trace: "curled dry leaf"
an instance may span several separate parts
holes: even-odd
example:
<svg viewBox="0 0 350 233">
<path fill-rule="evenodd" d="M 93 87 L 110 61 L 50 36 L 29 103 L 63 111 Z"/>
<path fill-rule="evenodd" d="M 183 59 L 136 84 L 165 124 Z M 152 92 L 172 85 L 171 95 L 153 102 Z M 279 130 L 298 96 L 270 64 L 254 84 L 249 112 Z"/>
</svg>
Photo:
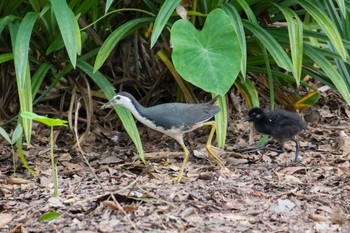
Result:
<svg viewBox="0 0 350 233">
<path fill-rule="evenodd" d="M 183 19 L 188 19 L 187 10 L 183 7 L 185 6 L 179 5 L 176 7 L 176 11 L 179 16 Z"/>
<path fill-rule="evenodd" d="M 106 200 L 102 202 L 105 206 L 112 210 L 118 210 L 118 206 L 112 201 Z"/>
<path fill-rule="evenodd" d="M 328 218 L 322 215 L 316 214 L 309 214 L 308 217 L 312 220 L 318 222 L 327 222 L 328 220 Z"/>
</svg>

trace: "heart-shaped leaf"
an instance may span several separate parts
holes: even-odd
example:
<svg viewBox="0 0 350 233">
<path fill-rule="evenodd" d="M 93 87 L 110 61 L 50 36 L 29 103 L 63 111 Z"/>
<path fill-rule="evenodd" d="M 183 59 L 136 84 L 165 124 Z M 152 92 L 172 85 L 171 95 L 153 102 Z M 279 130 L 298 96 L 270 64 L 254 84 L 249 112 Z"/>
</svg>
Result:
<svg viewBox="0 0 350 233">
<path fill-rule="evenodd" d="M 242 57 L 241 49 L 239 45 L 238 38 L 230 19 L 222 9 L 215 9 L 208 15 L 202 31 L 198 31 L 189 21 L 181 19 L 175 22 L 171 30 L 171 38 L 173 50 L 172 57 L 174 65 L 176 69 L 184 79 L 193 84 L 206 91 L 218 94 L 223 95 L 227 92 L 234 82 L 240 70 L 240 65 Z"/>
</svg>

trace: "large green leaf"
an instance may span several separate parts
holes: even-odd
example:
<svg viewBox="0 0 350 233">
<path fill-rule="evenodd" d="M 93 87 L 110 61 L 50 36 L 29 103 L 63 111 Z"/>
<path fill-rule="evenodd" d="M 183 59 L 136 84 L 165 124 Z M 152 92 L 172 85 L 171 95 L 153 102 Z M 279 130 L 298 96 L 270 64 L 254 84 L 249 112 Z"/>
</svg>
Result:
<svg viewBox="0 0 350 233">
<path fill-rule="evenodd" d="M 134 143 L 138 151 L 140 157 L 143 162 L 146 163 L 144 157 L 144 153 L 142 145 L 137 127 L 135 122 L 130 112 L 124 108 L 116 106 L 115 109 L 123 124 L 130 137 Z M 111 99 L 115 94 L 113 85 L 99 72 L 93 72 L 93 67 L 85 61 L 78 59 L 77 66 L 92 78 L 92 79 L 99 87 L 108 99 Z"/>
<path fill-rule="evenodd" d="M 54 14 L 61 32 L 62 37 L 69 57 L 74 68 L 76 65 L 77 54 L 80 54 L 81 50 L 81 37 L 78 23 L 72 11 L 69 7 L 66 1 L 58 0 L 51 0 L 52 10 Z"/>
<path fill-rule="evenodd" d="M 153 21 L 153 18 L 139 18 L 137 19 L 133 19 L 122 25 L 112 32 L 111 34 L 106 40 L 101 47 L 96 58 L 93 72 L 95 73 L 103 64 L 108 57 L 111 52 L 119 41 L 132 32 L 136 30 L 140 27 L 146 23 Z"/>
<path fill-rule="evenodd" d="M 153 47 L 160 35 L 172 13 L 173 13 L 176 7 L 180 4 L 181 0 L 166 0 L 162 6 L 156 18 L 153 28 L 151 38 L 151 48 Z"/>
<path fill-rule="evenodd" d="M 175 22 L 171 30 L 171 39 L 173 47 L 173 52 L 172 57 L 174 65 L 176 69 L 184 79 L 201 88 L 206 91 L 223 95 L 227 92 L 234 82 L 240 70 L 242 55 L 238 37 L 233 27 L 229 16 L 221 9 L 215 9 L 208 15 L 202 31 L 198 31 L 189 21 L 181 19 Z"/>
</svg>

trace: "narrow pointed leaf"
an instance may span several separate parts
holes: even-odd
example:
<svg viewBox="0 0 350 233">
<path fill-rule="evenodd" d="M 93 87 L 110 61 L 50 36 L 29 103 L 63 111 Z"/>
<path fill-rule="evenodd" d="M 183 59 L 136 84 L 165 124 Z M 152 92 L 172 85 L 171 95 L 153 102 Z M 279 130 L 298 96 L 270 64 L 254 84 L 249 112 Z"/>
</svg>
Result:
<svg viewBox="0 0 350 233">
<path fill-rule="evenodd" d="M 23 132 L 23 128 L 22 128 L 21 124 L 17 124 L 17 125 L 13 133 L 11 143 L 12 145 L 16 143 L 22 136 Z"/>
<path fill-rule="evenodd" d="M 241 72 L 242 75 L 245 79 L 246 73 L 247 57 L 247 53 L 246 38 L 242 21 L 242 19 L 239 13 L 233 5 L 229 4 L 222 4 L 220 6 L 230 18 L 232 22 L 234 28 L 238 36 L 238 40 L 241 48 L 242 53 Z"/>
<path fill-rule="evenodd" d="M 245 28 L 252 32 L 261 42 L 266 49 L 267 49 L 278 65 L 288 71 L 292 71 L 293 67 L 290 59 L 280 44 L 265 30 L 260 26 L 256 24 L 250 22 L 246 20 L 243 20 L 243 24 Z"/>
<path fill-rule="evenodd" d="M 14 58 L 15 68 L 16 72 L 17 84 L 20 88 L 24 88 L 25 82 L 28 63 L 28 57 L 29 45 L 32 32 L 34 24 L 39 16 L 39 13 L 34 12 L 30 12 L 26 14 L 26 15 L 23 19 L 18 29 L 16 40 L 14 47 Z"/>
<path fill-rule="evenodd" d="M 52 10 L 54 14 L 58 24 L 69 58 L 74 68 L 76 65 L 77 54 L 80 54 L 81 46 L 81 37 L 78 24 L 73 12 L 69 7 L 66 1 L 58 0 L 51 0 Z"/>
<path fill-rule="evenodd" d="M 0 128 L 0 135 L 10 144 L 12 144 L 11 140 L 9 136 L 5 130 L 1 127 Z"/>
<path fill-rule="evenodd" d="M 333 66 L 327 58 L 321 55 L 310 46 L 305 46 L 304 48 L 305 54 L 309 57 L 326 73 L 328 77 L 331 77 L 332 82 L 348 104 L 350 104 L 350 92 L 349 87 L 343 78 L 340 74 Z"/>
<path fill-rule="evenodd" d="M 93 72 L 95 73 L 101 67 L 108 57 L 111 52 L 115 47 L 119 41 L 145 24 L 150 22 L 154 19 L 152 18 L 139 18 L 137 19 L 131 20 L 124 24 L 120 26 L 115 30 L 111 33 L 111 34 L 106 40 L 101 47 L 96 58 Z"/>
<path fill-rule="evenodd" d="M 152 48 L 158 39 L 161 33 L 169 19 L 171 15 L 174 11 L 177 6 L 181 3 L 181 0 L 166 0 L 162 6 L 155 20 L 152 32 L 151 39 L 151 48 Z"/>
<path fill-rule="evenodd" d="M 343 59 L 344 61 L 346 58 L 346 52 L 344 47 L 343 44 L 341 36 L 336 26 L 326 14 L 318 7 L 312 2 L 311 2 L 307 0 L 299 0 L 300 5 L 313 17 L 320 27 L 325 33 L 326 34 L 333 45 Z"/>
<path fill-rule="evenodd" d="M 302 69 L 303 47 L 303 24 L 296 13 L 290 9 L 274 4 L 274 5 L 280 9 L 287 21 L 288 25 L 288 31 L 291 53 L 291 55 L 295 73 L 294 72 L 294 77 L 298 85 L 300 84 L 300 81 Z"/>
</svg>

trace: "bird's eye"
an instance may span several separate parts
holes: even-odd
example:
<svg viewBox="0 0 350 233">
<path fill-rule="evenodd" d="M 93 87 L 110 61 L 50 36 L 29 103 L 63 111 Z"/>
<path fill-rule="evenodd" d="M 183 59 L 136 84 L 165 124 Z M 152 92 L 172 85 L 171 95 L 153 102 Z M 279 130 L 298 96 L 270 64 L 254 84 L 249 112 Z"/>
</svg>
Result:
<svg viewBox="0 0 350 233">
<path fill-rule="evenodd" d="M 122 98 L 119 96 L 117 96 L 116 99 L 119 100 Z"/>
</svg>

